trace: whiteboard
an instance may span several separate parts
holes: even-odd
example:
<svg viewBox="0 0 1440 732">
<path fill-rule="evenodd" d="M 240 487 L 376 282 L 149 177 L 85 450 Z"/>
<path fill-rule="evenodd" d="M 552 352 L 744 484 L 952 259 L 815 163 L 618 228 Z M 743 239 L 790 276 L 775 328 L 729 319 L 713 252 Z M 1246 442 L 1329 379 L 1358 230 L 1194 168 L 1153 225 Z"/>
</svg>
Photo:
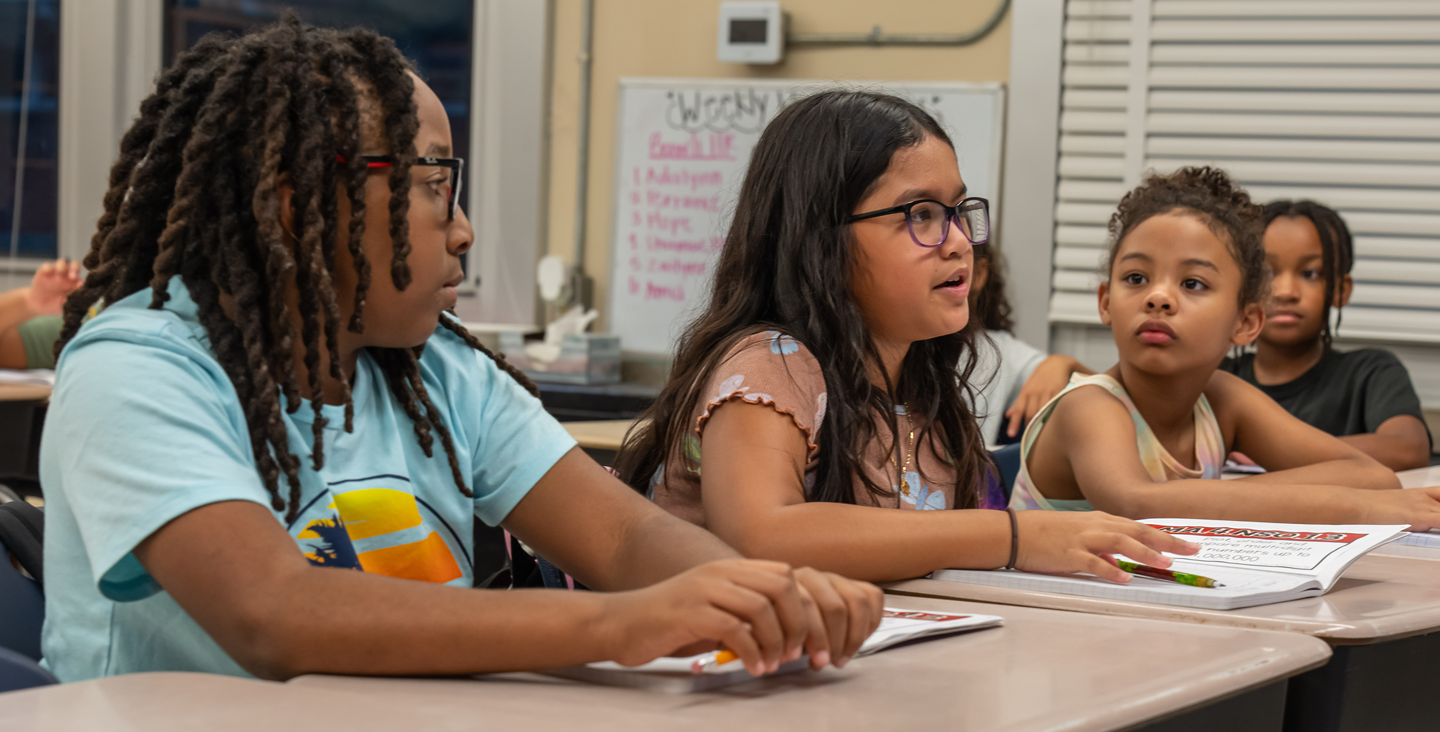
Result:
<svg viewBox="0 0 1440 732">
<path fill-rule="evenodd" d="M 680 332 L 708 301 L 712 272 L 726 233 L 750 155 L 765 125 L 788 103 L 821 89 L 855 84 L 797 80 L 714 80 L 621 78 L 619 92 L 608 329 L 619 336 L 625 352 L 670 356 Z M 906 97 L 933 114 L 954 141 L 962 175 L 971 195 L 990 199 L 992 215 L 998 219 L 1003 121 L 1003 87 L 1000 83 L 886 82 L 862 87 Z"/>
</svg>

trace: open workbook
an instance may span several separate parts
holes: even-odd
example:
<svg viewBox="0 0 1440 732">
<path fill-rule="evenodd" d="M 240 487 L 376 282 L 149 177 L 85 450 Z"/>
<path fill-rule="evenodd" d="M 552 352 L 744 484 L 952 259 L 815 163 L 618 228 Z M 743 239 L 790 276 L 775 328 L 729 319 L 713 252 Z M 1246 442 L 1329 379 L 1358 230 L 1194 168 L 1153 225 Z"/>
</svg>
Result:
<svg viewBox="0 0 1440 732">
<path fill-rule="evenodd" d="M 643 688 L 674 693 L 684 693 L 707 690 L 754 679 L 739 660 L 713 665 L 704 664 L 716 654 L 702 654 L 698 656 L 663 658 L 639 666 L 628 667 L 612 662 L 602 662 L 552 669 L 544 672 L 549 675 L 616 686 Z M 935 613 L 886 607 L 880 625 L 862 645 L 856 657 L 865 656 L 893 646 L 915 640 L 998 626 L 1003 622 L 1000 617 L 988 615 Z M 808 657 L 803 657 L 782 665 L 775 673 L 788 673 L 808 668 Z"/>
<path fill-rule="evenodd" d="M 1170 570 L 1209 577 L 1224 586 L 1214 588 L 1193 586 L 1135 575 L 1129 584 L 1118 584 L 1089 575 L 1054 576 L 1015 571 L 940 570 L 932 574 L 932 579 L 1003 587 L 1207 609 L 1226 610 L 1317 596 L 1329 591 L 1346 569 L 1368 551 L 1406 535 L 1406 525 L 1312 525 L 1190 519 L 1145 519 L 1143 523 L 1201 544 L 1201 552 L 1189 557 L 1175 557 Z"/>
</svg>

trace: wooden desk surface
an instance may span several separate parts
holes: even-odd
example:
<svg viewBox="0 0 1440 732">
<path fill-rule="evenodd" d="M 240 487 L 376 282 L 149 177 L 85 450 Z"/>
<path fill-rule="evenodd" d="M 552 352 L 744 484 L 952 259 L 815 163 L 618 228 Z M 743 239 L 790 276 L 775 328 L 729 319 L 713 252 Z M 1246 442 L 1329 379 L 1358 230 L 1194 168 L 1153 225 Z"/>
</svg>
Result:
<svg viewBox="0 0 1440 732">
<path fill-rule="evenodd" d="M 49 399 L 52 391 L 51 387 L 37 384 L 26 384 L 4 383 L 0 385 L 0 402 L 17 401 L 44 401 Z"/>
<path fill-rule="evenodd" d="M 1131 617 L 1159 619 L 1191 623 L 1303 633 L 1338 644 L 1364 644 L 1440 630 L 1440 562 L 1372 554 L 1361 558 L 1344 574 L 1331 591 L 1320 597 L 1226 611 L 1200 609 L 923 579 L 884 584 L 886 591 L 902 594 L 957 599 Z"/>
<path fill-rule="evenodd" d="M 780 676 L 706 693 L 680 695 L 591 685 L 526 674 L 506 674 L 470 679 L 388 679 L 318 676 L 301 677 L 288 684 L 309 692 L 347 692 L 357 699 L 411 712 L 410 728 L 428 728 L 423 720 L 460 720 L 493 729 L 657 731 L 762 729 L 807 730 L 870 729 L 933 731 L 939 729 L 1084 732 L 1124 728 L 1284 679 L 1324 663 L 1331 654 L 1324 642 L 1302 635 L 1171 623 L 911 597 L 892 597 L 890 605 L 922 610 L 1000 614 L 1006 626 L 894 649 L 855 661 L 845 669 Z M 314 708 L 328 710 L 336 705 L 317 702 Z"/>
<path fill-rule="evenodd" d="M 1399 477 L 1404 488 L 1411 488 L 1433 486 L 1440 486 L 1440 466 L 1429 467 L 1397 472 L 1397 476 Z"/>
<path fill-rule="evenodd" d="M 583 448 L 618 451 L 622 445 L 625 434 L 636 421 L 628 420 L 587 421 L 567 422 L 561 424 L 579 444 Z"/>
<path fill-rule="evenodd" d="M 250 732 L 268 729 L 326 729 L 394 731 L 417 729 L 415 715 L 406 707 L 369 702 L 351 695 L 321 690 L 300 694 L 285 684 L 202 673 L 140 673 L 0 694 L 0 728 L 10 732 L 130 732 L 137 729 L 153 732 Z"/>
</svg>

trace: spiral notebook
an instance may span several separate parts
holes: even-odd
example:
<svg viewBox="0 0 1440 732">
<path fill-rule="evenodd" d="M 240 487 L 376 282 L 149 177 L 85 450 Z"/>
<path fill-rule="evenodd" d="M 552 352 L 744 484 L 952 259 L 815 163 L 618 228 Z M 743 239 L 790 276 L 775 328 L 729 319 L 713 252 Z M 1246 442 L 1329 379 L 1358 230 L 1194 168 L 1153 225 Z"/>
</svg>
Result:
<svg viewBox="0 0 1440 732">
<path fill-rule="evenodd" d="M 1174 558 L 1171 570 L 1209 577 L 1224 585 L 1209 589 L 1135 575 L 1128 585 L 1115 583 L 1090 575 L 1046 575 L 1015 571 L 939 570 L 931 578 L 946 581 L 1206 609 L 1227 610 L 1318 596 L 1330 590 L 1349 566 L 1372 549 L 1406 536 L 1407 525 L 1317 525 L 1186 519 L 1145 519 L 1143 523 L 1201 544 L 1202 550 L 1194 556 Z"/>
</svg>

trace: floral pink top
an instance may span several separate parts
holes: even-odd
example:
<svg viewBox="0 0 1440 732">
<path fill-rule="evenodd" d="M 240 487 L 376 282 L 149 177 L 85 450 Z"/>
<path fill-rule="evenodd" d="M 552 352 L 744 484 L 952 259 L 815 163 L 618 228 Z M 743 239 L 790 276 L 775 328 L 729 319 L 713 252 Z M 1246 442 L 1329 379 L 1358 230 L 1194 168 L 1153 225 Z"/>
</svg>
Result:
<svg viewBox="0 0 1440 732">
<path fill-rule="evenodd" d="M 789 336 L 769 330 L 743 338 L 730 349 L 715 368 L 692 415 L 693 428 L 650 480 L 650 493 L 657 504 L 694 524 L 707 525 L 701 493 L 703 429 L 715 410 L 735 400 L 768 407 L 789 416 L 806 438 L 808 450 L 804 481 L 806 491 L 813 485 L 819 447 L 817 441 L 826 411 L 826 385 L 819 363 L 804 346 Z M 912 453 L 905 408 L 896 406 L 897 422 L 903 434 L 893 454 L 887 449 L 893 438 L 885 421 L 876 415 L 876 437 L 867 449 L 864 468 L 874 483 L 891 489 L 888 495 L 874 497 L 857 477 L 853 483 L 857 504 L 916 510 L 947 509 L 953 505 L 956 479 L 953 463 L 936 452 L 929 439 L 914 447 L 908 470 L 901 477 L 901 468 Z M 912 425 L 917 435 L 922 424 Z"/>
</svg>

